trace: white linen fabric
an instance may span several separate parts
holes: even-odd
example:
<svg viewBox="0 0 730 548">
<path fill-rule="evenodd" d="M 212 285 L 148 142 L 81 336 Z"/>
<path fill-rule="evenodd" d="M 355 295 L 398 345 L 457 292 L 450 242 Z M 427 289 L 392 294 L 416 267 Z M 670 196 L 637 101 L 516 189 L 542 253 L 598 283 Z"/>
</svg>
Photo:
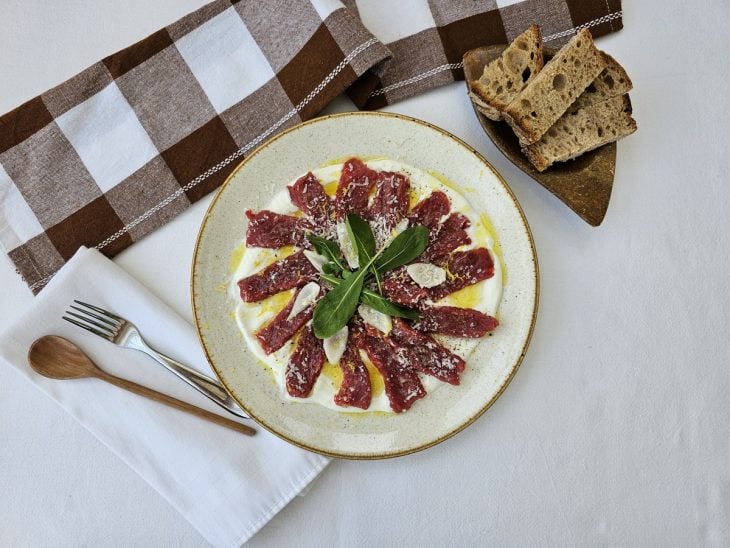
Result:
<svg viewBox="0 0 730 548">
<path fill-rule="evenodd" d="M 93 303 L 133 321 L 153 347 L 203 372 L 211 375 L 193 327 L 174 312 L 118 266 L 96 251 L 83 248 L 78 251 L 34 301 L 31 307 L 0 335 L 0 356 L 53 399 L 149 483 L 214 546 L 238 546 L 249 538 L 317 476 L 330 459 L 291 446 L 260 428 L 255 436 L 248 437 L 130 393 L 95 379 L 49 380 L 33 372 L 27 361 L 27 350 L 36 338 L 49 334 L 60 335 L 76 343 L 105 371 L 134 381 L 216 412 L 218 408 L 144 354 L 115 346 L 62 320 L 61 316 L 73 299 Z"/>
</svg>

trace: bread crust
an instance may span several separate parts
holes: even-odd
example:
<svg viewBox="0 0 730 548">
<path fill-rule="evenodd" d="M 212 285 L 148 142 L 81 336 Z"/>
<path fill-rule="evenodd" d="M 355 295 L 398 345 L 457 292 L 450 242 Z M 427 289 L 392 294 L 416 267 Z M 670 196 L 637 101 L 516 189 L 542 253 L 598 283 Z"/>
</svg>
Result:
<svg viewBox="0 0 730 548">
<path fill-rule="evenodd" d="M 544 171 L 555 162 L 568 161 L 594 149 L 627 136 L 637 130 L 636 122 L 632 117 L 632 107 L 629 96 L 625 94 L 579 110 L 575 113 L 571 112 L 566 113 L 553 127 L 558 128 L 571 125 L 576 139 L 567 141 L 567 144 L 559 154 L 552 154 L 549 148 L 551 139 L 559 139 L 559 134 L 556 128 L 556 137 L 551 136 L 549 131 L 539 142 L 522 146 L 522 151 L 538 171 Z"/>
<path fill-rule="evenodd" d="M 606 67 L 576 100 L 569 108 L 569 111 L 575 111 L 609 99 L 616 96 L 628 93 L 633 87 L 631 80 L 623 67 L 610 55 L 600 50 L 600 53 L 606 63 Z"/>
<path fill-rule="evenodd" d="M 501 111 L 482 101 L 480 97 L 473 92 L 469 92 L 469 96 L 474 104 L 478 111 L 488 118 L 494 121 L 499 121 L 502 119 L 501 115 Z"/>
<path fill-rule="evenodd" d="M 485 66 L 483 73 L 479 80 L 470 81 L 471 92 L 470 96 L 481 112 L 491 119 L 497 121 L 502 119 L 502 112 L 516 95 L 535 78 L 544 65 L 544 57 L 542 36 L 539 26 L 533 24 L 516 38 L 505 50 L 502 55 Z M 530 71 L 528 77 L 524 76 L 526 70 Z"/>
<path fill-rule="evenodd" d="M 588 29 L 582 29 L 548 62 L 540 72 L 504 110 L 503 117 L 512 128 L 522 143 L 529 144 L 536 142 L 568 109 L 575 100 L 595 79 L 606 68 L 606 62 L 595 45 Z"/>
</svg>

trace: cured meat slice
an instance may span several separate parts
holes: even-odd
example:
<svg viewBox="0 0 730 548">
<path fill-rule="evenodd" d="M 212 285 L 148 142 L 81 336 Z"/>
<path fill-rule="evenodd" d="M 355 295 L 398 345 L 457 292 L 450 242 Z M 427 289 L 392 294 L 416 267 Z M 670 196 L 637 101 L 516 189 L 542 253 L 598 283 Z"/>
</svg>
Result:
<svg viewBox="0 0 730 548">
<path fill-rule="evenodd" d="M 489 252 L 485 247 L 471 250 L 453 253 L 443 261 L 441 265 L 447 272 L 447 279 L 444 283 L 429 290 L 432 301 L 436 301 L 450 294 L 463 288 L 494 276 L 494 264 Z"/>
<path fill-rule="evenodd" d="M 311 304 L 292 318 L 288 318 L 299 292 L 298 290 L 286 306 L 265 326 L 260 330 L 255 335 L 264 351 L 267 354 L 277 351 L 307 322 L 312 318 L 316 302 Z"/>
<path fill-rule="evenodd" d="M 416 331 L 401 319 L 394 319 L 393 326 L 390 336 L 396 349 L 396 353 L 405 355 L 411 366 L 442 381 L 455 385 L 459 385 L 459 374 L 464 370 L 465 364 L 464 360 L 438 343 L 430 336 Z"/>
<path fill-rule="evenodd" d="M 335 198 L 335 211 L 337 219 L 342 219 L 348 213 L 355 213 L 363 217 L 367 215 L 369 193 L 375 184 L 378 176 L 377 172 L 369 168 L 360 160 L 355 157 L 346 161 L 343 166 Z"/>
<path fill-rule="evenodd" d="M 306 326 L 301 332 L 295 350 L 288 363 L 285 375 L 285 380 L 287 391 L 291 396 L 303 398 L 308 397 L 315 383 L 319 376 L 325 361 L 325 354 L 323 348 L 322 341 L 315 337 L 311 326 Z"/>
<path fill-rule="evenodd" d="M 246 237 L 246 243 L 247 247 L 278 248 L 290 245 L 309 247 L 309 243 L 306 239 L 305 231 L 313 228 L 310 222 L 306 219 L 281 214 L 266 210 L 255 212 L 247 210 L 246 215 L 249 221 Z"/>
<path fill-rule="evenodd" d="M 450 212 L 450 203 L 446 193 L 439 191 L 434 191 L 426 198 L 418 203 L 411 211 L 408 217 L 410 226 L 423 225 L 430 229 L 437 227 L 442 217 Z"/>
<path fill-rule="evenodd" d="M 368 409 L 371 403 L 372 393 L 371 383 L 369 373 L 360 356 L 358 345 L 358 337 L 353 333 L 349 338 L 345 351 L 340 360 L 339 365 L 343 375 L 342 383 L 339 390 L 334 399 L 335 403 L 339 406 L 344 406 L 357 407 L 361 409 Z"/>
<path fill-rule="evenodd" d="M 478 338 L 495 329 L 498 325 L 498 319 L 476 310 L 447 306 L 431 307 L 422 308 L 420 312 L 420 318 L 413 324 L 413 328 L 419 331 L 465 338 Z"/>
<path fill-rule="evenodd" d="M 241 299 L 246 302 L 255 302 L 285 290 L 303 286 L 308 282 L 316 279 L 318 272 L 301 250 L 266 267 L 262 270 L 238 281 Z"/>
<path fill-rule="evenodd" d="M 385 391 L 390 403 L 391 408 L 395 413 L 400 413 L 409 409 L 415 401 L 425 396 L 426 392 L 421 383 L 417 371 L 410 366 L 408 349 L 395 346 L 388 340 L 365 334 L 362 338 L 361 344 L 373 364 L 383 376 Z"/>
<path fill-rule="evenodd" d="M 430 234 L 429 245 L 419 259 L 423 261 L 433 261 L 448 254 L 461 245 L 469 244 L 471 241 L 465 229 L 470 226 L 470 222 L 467 217 L 460 213 L 455 212 L 450 215 L 440 226 L 437 230 L 432 230 Z"/>
<path fill-rule="evenodd" d="M 387 273 L 385 278 L 382 283 L 382 290 L 385 297 L 392 302 L 400 305 L 412 308 L 417 307 L 421 301 L 429 297 L 429 290 L 418 286 L 410 277 L 407 273 L 406 267 L 402 266 Z"/>
<path fill-rule="evenodd" d="M 373 203 L 368 212 L 368 218 L 375 221 L 382 232 L 388 235 L 408 211 L 409 201 L 410 182 L 407 176 L 393 172 L 378 172 L 377 191 Z"/>
<path fill-rule="evenodd" d="M 325 192 L 319 180 L 310 172 L 300 178 L 292 185 L 288 189 L 291 201 L 294 205 L 308 216 L 316 227 L 320 226 L 325 227 L 332 223 L 332 205 L 330 199 Z"/>
</svg>

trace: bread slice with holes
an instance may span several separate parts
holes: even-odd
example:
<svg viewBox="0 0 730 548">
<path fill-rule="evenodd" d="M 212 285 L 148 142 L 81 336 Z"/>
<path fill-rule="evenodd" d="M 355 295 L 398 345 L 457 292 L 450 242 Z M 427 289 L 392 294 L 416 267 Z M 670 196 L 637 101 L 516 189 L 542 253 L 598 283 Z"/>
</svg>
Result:
<svg viewBox="0 0 730 548">
<path fill-rule="evenodd" d="M 628 93 L 633 88 L 633 84 L 625 70 L 614 58 L 605 52 L 600 52 L 607 66 L 576 100 L 569 108 L 569 111 L 573 111 L 588 107 L 595 104 L 600 103 L 614 97 Z"/>
<path fill-rule="evenodd" d="M 496 121 L 502 120 L 502 112 L 507 106 L 527 84 L 533 80 L 544 64 L 542 36 L 539 27 L 534 24 L 516 38 L 504 51 L 501 56 L 495 59 L 485 66 L 482 76 L 477 80 L 470 82 L 471 91 L 470 96 L 479 111 L 489 118 Z"/>
<path fill-rule="evenodd" d="M 606 67 L 606 61 L 594 44 L 590 33 L 586 28 L 576 34 L 544 67 L 537 75 L 513 100 L 505 109 L 503 116 L 523 144 L 530 144 L 538 141 L 553 124 L 567 111 L 570 106 L 598 76 Z"/>
<path fill-rule="evenodd" d="M 575 111 L 566 112 L 543 136 L 539 141 L 522 147 L 523 152 L 538 171 L 542 172 L 555 162 L 563 162 L 577 157 L 584 153 L 631 134 L 638 128 L 632 116 L 632 108 L 628 93 Z"/>
</svg>

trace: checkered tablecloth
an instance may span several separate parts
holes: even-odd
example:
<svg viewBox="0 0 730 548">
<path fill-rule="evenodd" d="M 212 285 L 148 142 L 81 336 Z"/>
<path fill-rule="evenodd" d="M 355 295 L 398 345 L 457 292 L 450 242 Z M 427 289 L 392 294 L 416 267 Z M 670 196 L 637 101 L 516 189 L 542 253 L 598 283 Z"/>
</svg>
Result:
<svg viewBox="0 0 730 548">
<path fill-rule="evenodd" d="M 95 64 L 69 80 L 0 117 L 0 242 L 33 292 L 37 292 L 81 246 L 94 247 L 110 257 L 162 225 L 221 184 L 243 156 L 278 131 L 312 117 L 345 90 L 359 108 L 374 109 L 463 77 L 460 59 L 466 50 L 482 45 L 508 42 L 532 22 L 540 24 L 548 45 L 559 45 L 581 27 L 590 27 L 595 37 L 622 27 L 620 0 L 346 0 L 345 5 L 336 0 L 245 1 L 216 0 L 147 38 Z"/>
</svg>

